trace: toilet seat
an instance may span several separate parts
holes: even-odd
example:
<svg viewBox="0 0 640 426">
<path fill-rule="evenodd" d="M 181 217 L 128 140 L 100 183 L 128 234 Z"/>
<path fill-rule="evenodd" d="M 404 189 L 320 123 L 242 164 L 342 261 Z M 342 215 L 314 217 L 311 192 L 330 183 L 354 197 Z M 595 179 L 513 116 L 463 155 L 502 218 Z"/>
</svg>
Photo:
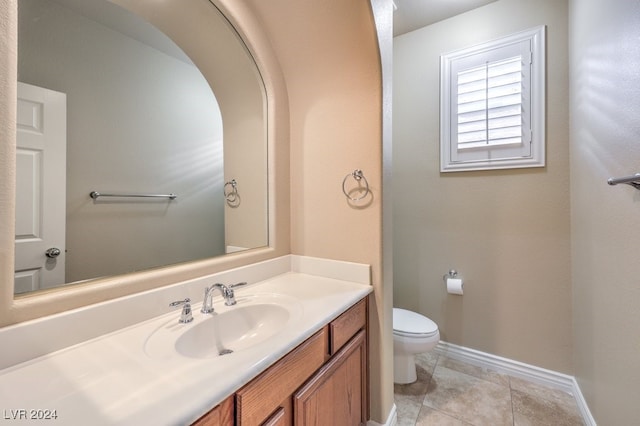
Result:
<svg viewBox="0 0 640 426">
<path fill-rule="evenodd" d="M 434 336 L 439 333 L 437 324 L 430 319 L 418 313 L 399 308 L 393 308 L 393 333 L 398 336 L 422 338 Z"/>
</svg>

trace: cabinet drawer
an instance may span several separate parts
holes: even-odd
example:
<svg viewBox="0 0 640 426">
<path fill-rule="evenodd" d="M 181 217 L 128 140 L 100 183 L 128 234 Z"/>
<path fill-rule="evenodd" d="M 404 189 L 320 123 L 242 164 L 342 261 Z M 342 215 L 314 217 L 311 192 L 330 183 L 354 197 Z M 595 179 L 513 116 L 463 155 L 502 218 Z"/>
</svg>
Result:
<svg viewBox="0 0 640 426">
<path fill-rule="evenodd" d="M 366 323 L 366 307 L 367 298 L 363 299 L 330 323 L 330 354 L 333 355 L 353 337 L 359 330 L 364 328 Z"/>
<path fill-rule="evenodd" d="M 277 409 L 279 405 L 299 387 L 317 370 L 324 364 L 328 352 L 327 347 L 327 328 L 325 327 L 292 351 L 236 393 L 236 417 L 239 425 L 256 425 L 261 423 L 272 413 Z"/>
</svg>

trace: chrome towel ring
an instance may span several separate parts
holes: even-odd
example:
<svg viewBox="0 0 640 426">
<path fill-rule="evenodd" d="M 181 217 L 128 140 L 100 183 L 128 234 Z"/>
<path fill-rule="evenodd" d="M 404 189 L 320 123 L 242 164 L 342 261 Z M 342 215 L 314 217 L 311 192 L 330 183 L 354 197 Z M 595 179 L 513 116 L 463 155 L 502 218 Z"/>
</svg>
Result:
<svg viewBox="0 0 640 426">
<path fill-rule="evenodd" d="M 367 180 L 363 173 L 361 169 L 355 169 L 354 171 L 346 175 L 343 180 L 342 184 L 342 188 L 343 192 L 348 199 L 353 202 L 359 201 L 365 198 L 370 192 L 369 185 Z M 355 180 L 358 185 L 358 188 L 355 188 L 348 191 L 346 187 L 347 185 L 347 180 L 350 176 Z M 351 197 L 350 193 L 357 190 L 363 194 L 359 197 Z M 361 184 L 364 180 L 364 189 Z"/>
<path fill-rule="evenodd" d="M 225 199 L 227 203 L 230 207 L 237 207 L 240 203 L 240 197 L 237 188 L 237 180 L 233 179 L 225 183 L 223 188 L 223 192 Z"/>
</svg>

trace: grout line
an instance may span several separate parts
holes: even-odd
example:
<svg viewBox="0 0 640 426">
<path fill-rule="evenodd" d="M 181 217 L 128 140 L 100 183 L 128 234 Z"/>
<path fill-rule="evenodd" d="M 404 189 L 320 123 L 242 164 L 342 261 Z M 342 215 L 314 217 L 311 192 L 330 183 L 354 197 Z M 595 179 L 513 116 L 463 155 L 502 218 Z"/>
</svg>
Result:
<svg viewBox="0 0 640 426">
<path fill-rule="evenodd" d="M 509 391 L 511 407 L 512 417 L 512 422 L 514 426 L 515 426 L 515 411 L 514 404 L 513 389 L 511 386 L 511 376 L 508 375 L 509 385 Z"/>
</svg>

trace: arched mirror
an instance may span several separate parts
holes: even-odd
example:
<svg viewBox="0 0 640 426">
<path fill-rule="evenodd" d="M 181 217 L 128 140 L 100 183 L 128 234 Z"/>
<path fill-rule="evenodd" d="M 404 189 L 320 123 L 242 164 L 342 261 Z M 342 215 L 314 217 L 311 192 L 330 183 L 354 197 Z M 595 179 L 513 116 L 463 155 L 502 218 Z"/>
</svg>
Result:
<svg viewBox="0 0 640 426">
<path fill-rule="evenodd" d="M 24 295 L 77 282 L 224 255 L 234 252 L 268 245 L 266 106 L 264 86 L 252 57 L 227 20 L 208 1 L 190 2 L 190 6 L 207 8 L 206 34 L 177 12 L 157 13 L 162 6 L 157 2 L 125 0 L 18 0 L 18 58 L 16 242 L 15 294 Z"/>
</svg>

